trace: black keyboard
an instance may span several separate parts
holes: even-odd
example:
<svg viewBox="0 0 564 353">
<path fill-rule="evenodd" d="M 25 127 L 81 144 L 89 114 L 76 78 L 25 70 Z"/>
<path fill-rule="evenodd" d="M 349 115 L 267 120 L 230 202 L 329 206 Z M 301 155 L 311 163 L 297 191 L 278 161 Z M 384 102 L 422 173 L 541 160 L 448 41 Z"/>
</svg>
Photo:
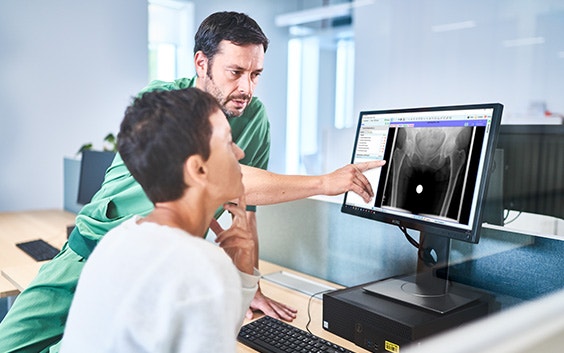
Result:
<svg viewBox="0 0 564 353">
<path fill-rule="evenodd" d="M 43 240 L 42 239 L 26 242 L 16 244 L 20 249 L 37 261 L 50 260 L 58 254 L 60 250 L 52 246 Z"/>
<path fill-rule="evenodd" d="M 264 316 L 243 326 L 240 331 L 237 339 L 242 343 L 262 353 L 288 353 L 315 352 L 332 353 L 341 352 L 353 353 L 353 352 L 291 325 L 280 320 L 268 316 Z"/>
</svg>

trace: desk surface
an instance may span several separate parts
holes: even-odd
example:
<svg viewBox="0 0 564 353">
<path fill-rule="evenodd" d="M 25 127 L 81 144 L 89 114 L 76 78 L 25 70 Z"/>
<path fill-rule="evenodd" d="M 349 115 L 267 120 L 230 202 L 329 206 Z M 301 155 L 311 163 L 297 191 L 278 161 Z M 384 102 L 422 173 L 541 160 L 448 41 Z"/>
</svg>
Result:
<svg viewBox="0 0 564 353">
<path fill-rule="evenodd" d="M 75 214 L 60 210 L 41 210 L 39 211 L 10 212 L 0 213 L 0 270 L 5 277 L 0 277 L 0 297 L 17 295 L 23 286 L 17 285 L 4 275 L 4 270 L 11 271 L 21 272 L 28 275 L 29 281 L 23 281 L 26 285 L 31 281 L 42 263 L 37 262 L 16 246 L 17 243 L 39 239 L 42 239 L 54 246 L 60 249 L 64 244 L 66 240 L 66 226 L 74 224 L 75 218 Z"/>
<path fill-rule="evenodd" d="M 7 267 L 0 269 L 1 278 L 8 281 L 16 290 L 15 296 L 24 290 L 28 286 L 38 273 L 40 268 L 45 262 L 35 262 L 37 263 Z"/>
<path fill-rule="evenodd" d="M 6 278 L 2 276 L 0 276 L 0 298 L 15 296 L 15 295 L 19 294 L 20 290 L 18 290 L 16 286 Z"/>
<path fill-rule="evenodd" d="M 66 240 L 66 227 L 75 223 L 75 214 L 60 210 L 45 210 L 43 211 L 36 211 L 14 212 L 0 213 L 0 244 L 4 245 L 0 247 L 0 268 L 35 263 L 35 260 L 16 247 L 16 243 L 40 239 L 44 240 L 57 248 L 61 248 L 64 244 Z"/>
<path fill-rule="evenodd" d="M 58 210 L 47 210 L 9 213 L 0 213 L 0 267 L 3 277 L 0 275 L 0 295 L 14 295 L 28 286 L 43 263 L 35 261 L 15 246 L 16 243 L 40 238 L 59 248 L 63 246 L 66 240 L 66 227 L 74 223 L 75 215 L 69 212 Z M 308 319 L 308 306 L 310 296 L 263 279 L 260 285 L 264 294 L 273 299 L 291 306 L 298 310 L 298 317 L 291 323 L 295 326 L 305 330 Z M 322 300 L 313 297 L 309 310 L 312 319 L 309 328 L 311 332 L 330 341 L 356 352 L 368 352 L 361 348 L 327 331 L 322 328 Z M 311 280 L 334 287 L 340 286 L 261 260 L 259 267 L 263 275 L 280 271 L 284 271 Z M 256 351 L 238 342 L 237 352 L 242 353 Z M 263 314 L 255 314 L 256 319 Z M 250 321 L 245 319 L 245 323 Z"/>
</svg>

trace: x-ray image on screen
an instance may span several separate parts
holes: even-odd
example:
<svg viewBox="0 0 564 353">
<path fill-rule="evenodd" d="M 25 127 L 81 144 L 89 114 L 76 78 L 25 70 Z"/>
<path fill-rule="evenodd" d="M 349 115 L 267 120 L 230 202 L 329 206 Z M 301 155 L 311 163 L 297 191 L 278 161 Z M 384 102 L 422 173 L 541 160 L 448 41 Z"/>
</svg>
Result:
<svg viewBox="0 0 564 353">
<path fill-rule="evenodd" d="M 372 185 L 375 197 L 368 202 L 355 193 L 347 192 L 343 201 L 342 212 L 395 225 L 404 229 L 414 229 L 424 233 L 474 243 L 478 242 L 483 216 L 482 201 L 487 191 L 490 168 L 503 106 L 499 103 L 364 111 L 360 111 L 352 158 L 352 164 L 382 160 L 387 161 L 382 167 L 369 170 L 363 173 Z"/>
<path fill-rule="evenodd" d="M 417 215 L 430 216 L 463 223 L 468 223 L 469 210 L 464 207 L 470 202 L 464 202 L 465 198 L 471 198 L 475 186 L 467 184 L 474 183 L 478 164 L 478 158 L 484 135 L 484 127 L 456 126 L 447 127 L 400 127 L 390 128 L 386 145 L 385 158 L 389 163 L 384 177 L 379 180 L 384 186 L 378 189 L 383 191 L 381 199 L 381 207 L 387 207 Z"/>
</svg>

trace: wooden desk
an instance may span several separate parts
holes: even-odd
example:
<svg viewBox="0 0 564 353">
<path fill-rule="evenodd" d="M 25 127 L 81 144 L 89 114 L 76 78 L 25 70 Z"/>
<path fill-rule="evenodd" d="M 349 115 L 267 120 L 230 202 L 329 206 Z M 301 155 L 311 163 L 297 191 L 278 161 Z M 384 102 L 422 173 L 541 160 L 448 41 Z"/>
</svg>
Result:
<svg viewBox="0 0 564 353">
<path fill-rule="evenodd" d="M 291 324 L 305 331 L 308 320 L 308 304 L 310 297 L 307 295 L 271 282 L 267 280 L 261 280 L 260 285 L 263 293 L 267 296 L 277 301 L 284 303 L 297 309 L 298 313 L 297 317 Z M 311 322 L 308 329 L 314 334 L 334 343 L 342 346 L 352 351 L 362 353 L 367 351 L 344 339 L 327 331 L 322 328 L 322 300 L 313 297 L 309 310 L 311 317 Z M 341 286 L 298 272 L 264 261 L 260 261 L 259 267 L 262 274 L 264 275 L 282 270 L 312 280 L 334 287 L 340 288 Z M 238 342 L 237 345 L 237 352 L 241 353 L 252 352 L 256 351 Z M 263 315 L 261 314 L 255 314 L 255 319 Z M 246 324 L 250 320 L 245 320 Z"/>
<path fill-rule="evenodd" d="M 15 296 L 20 292 L 13 283 L 12 283 L 7 279 L 1 276 L 0 277 L 0 298 Z"/>
<path fill-rule="evenodd" d="M 0 213 L 0 271 L 4 277 L 0 277 L 0 297 L 7 296 L 12 296 L 18 294 L 20 290 L 29 284 L 29 281 L 23 282 L 25 285 L 15 285 L 13 279 L 5 277 L 4 270 L 20 272 L 33 280 L 42 262 L 37 262 L 17 247 L 17 243 L 39 239 L 41 239 L 60 249 L 64 244 L 66 240 L 66 226 L 74 224 L 75 218 L 75 214 L 61 210 L 41 210 L 39 211 L 10 212 Z"/>
<path fill-rule="evenodd" d="M 31 264 L 22 265 L 10 267 L 2 268 L 0 272 L 3 277 L 0 277 L 1 278 L 9 282 L 16 290 L 16 295 L 27 287 L 30 286 L 29 285 L 36 276 L 40 268 L 45 262 L 38 262 Z"/>
</svg>

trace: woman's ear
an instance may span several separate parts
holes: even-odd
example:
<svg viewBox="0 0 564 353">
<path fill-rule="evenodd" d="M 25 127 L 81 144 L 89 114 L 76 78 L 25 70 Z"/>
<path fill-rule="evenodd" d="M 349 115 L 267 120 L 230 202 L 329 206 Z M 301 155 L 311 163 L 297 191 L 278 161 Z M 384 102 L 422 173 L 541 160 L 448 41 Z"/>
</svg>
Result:
<svg viewBox="0 0 564 353">
<path fill-rule="evenodd" d="M 208 66 L 208 59 L 206 55 L 201 51 L 197 51 L 194 57 L 194 62 L 197 76 L 200 78 L 204 78 L 207 74 Z"/>
<path fill-rule="evenodd" d="M 204 186 L 207 183 L 208 175 L 208 170 L 205 162 L 200 155 L 192 155 L 185 161 L 184 166 L 184 175 L 186 183 L 191 186 L 197 184 Z"/>
</svg>

